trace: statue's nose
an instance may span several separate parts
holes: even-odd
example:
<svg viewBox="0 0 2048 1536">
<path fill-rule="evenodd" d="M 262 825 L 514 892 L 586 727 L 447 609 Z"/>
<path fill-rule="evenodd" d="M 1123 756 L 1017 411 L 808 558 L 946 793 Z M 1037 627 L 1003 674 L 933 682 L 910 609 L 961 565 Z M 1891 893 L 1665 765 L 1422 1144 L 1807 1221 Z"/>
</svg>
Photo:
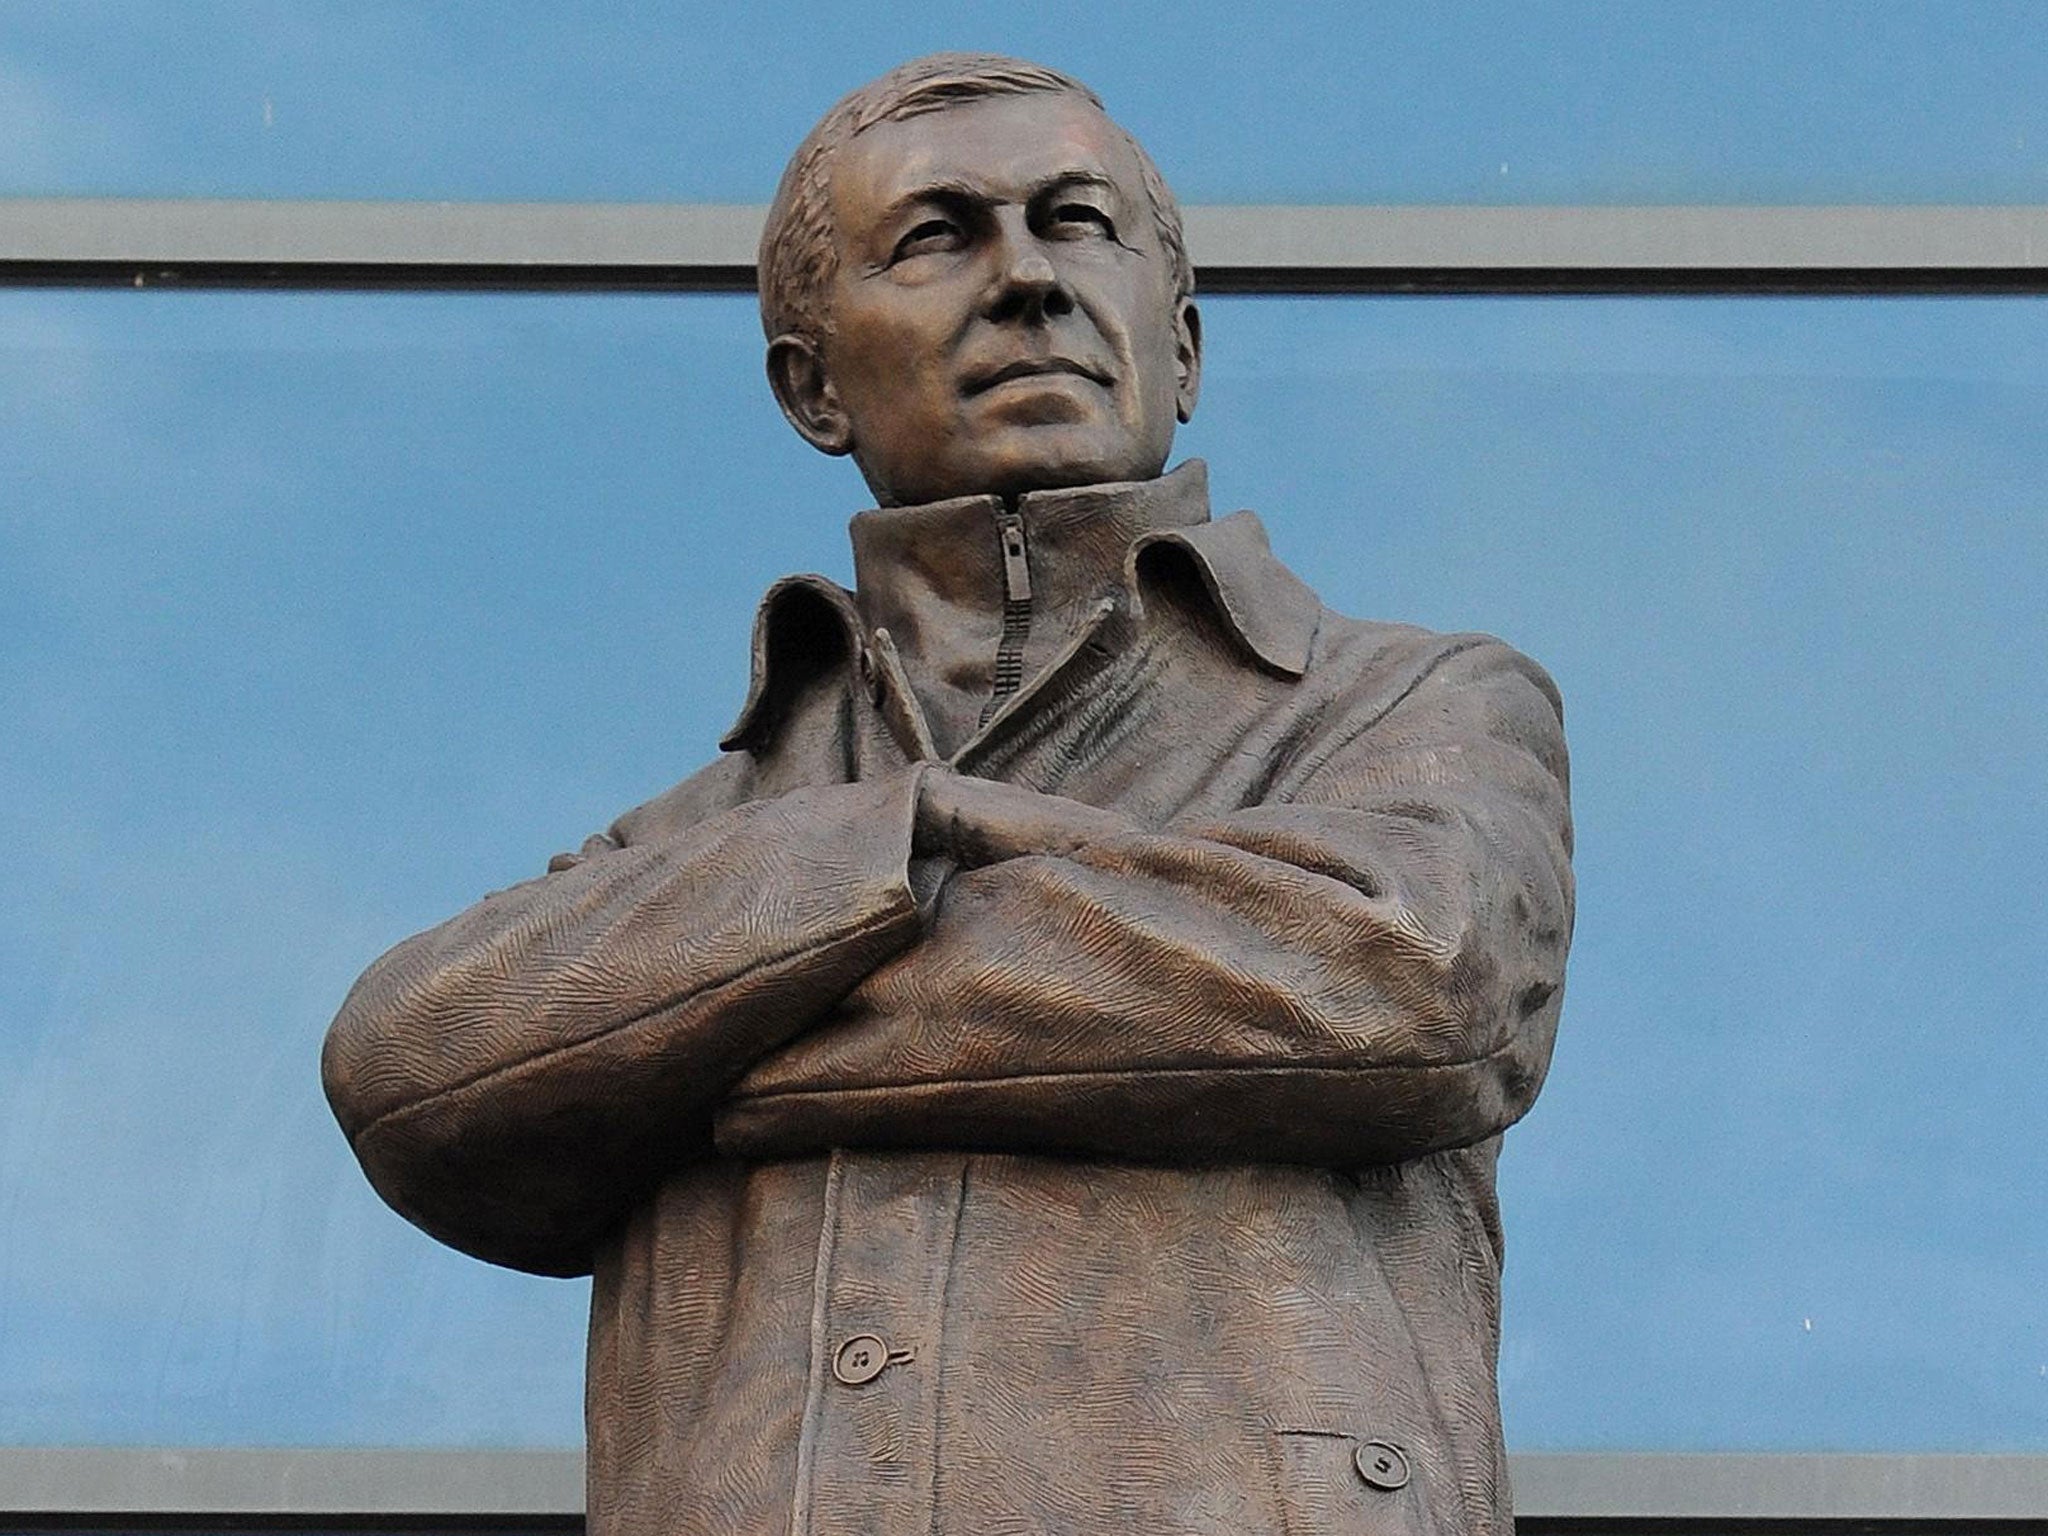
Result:
<svg viewBox="0 0 2048 1536">
<path fill-rule="evenodd" d="M 1020 217 L 999 219 L 1000 234 L 995 246 L 999 265 L 988 312 L 991 319 L 1040 318 L 1047 314 L 1063 313 L 1073 305 L 1060 274 L 1042 242 Z"/>
<path fill-rule="evenodd" d="M 1011 263 L 1009 281 L 1018 287 L 1043 290 L 1057 286 L 1057 274 L 1050 260 L 1040 251 L 1020 252 L 1017 259 Z"/>
</svg>

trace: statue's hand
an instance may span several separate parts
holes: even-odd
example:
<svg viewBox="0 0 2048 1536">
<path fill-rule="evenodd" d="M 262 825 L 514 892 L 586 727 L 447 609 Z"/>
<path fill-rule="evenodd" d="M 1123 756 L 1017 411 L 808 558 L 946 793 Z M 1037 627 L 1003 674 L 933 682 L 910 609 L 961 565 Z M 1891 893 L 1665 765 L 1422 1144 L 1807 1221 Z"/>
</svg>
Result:
<svg viewBox="0 0 2048 1536">
<path fill-rule="evenodd" d="M 912 839 L 915 857 L 947 856 L 966 868 L 1029 855 L 1068 855 L 1088 843 L 1130 831 L 1130 824 L 1119 816 L 1073 800 L 941 769 L 927 771 L 919 792 Z"/>
</svg>

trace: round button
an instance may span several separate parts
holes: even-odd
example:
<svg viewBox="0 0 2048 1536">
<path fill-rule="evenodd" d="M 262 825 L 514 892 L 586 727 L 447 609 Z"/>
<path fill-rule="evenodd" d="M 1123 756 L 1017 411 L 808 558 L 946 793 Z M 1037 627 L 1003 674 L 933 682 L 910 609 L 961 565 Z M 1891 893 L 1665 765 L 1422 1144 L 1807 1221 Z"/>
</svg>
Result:
<svg viewBox="0 0 2048 1536">
<path fill-rule="evenodd" d="M 1409 1482 L 1410 1468 L 1404 1453 L 1399 1447 L 1387 1442 L 1373 1440 L 1361 1443 L 1355 1453 L 1354 1460 L 1359 1475 L 1371 1487 L 1385 1491 L 1399 1490 Z"/>
<path fill-rule="evenodd" d="M 864 1385 L 879 1376 L 890 1362 L 890 1352 L 885 1341 L 877 1335 L 863 1334 L 848 1338 L 838 1349 L 833 1359 L 833 1372 L 838 1381 L 851 1386 Z"/>
</svg>

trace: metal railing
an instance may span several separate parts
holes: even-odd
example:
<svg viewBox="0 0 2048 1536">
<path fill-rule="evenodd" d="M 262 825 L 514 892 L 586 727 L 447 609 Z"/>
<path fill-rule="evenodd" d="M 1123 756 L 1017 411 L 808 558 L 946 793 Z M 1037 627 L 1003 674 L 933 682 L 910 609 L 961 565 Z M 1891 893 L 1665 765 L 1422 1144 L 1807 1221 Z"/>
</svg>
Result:
<svg viewBox="0 0 2048 1536">
<path fill-rule="evenodd" d="M 1214 293 L 1713 293 L 2048 293 L 2048 206 L 1597 206 L 1577 207 L 1198 205 L 1186 209 L 1187 237 L 1203 291 Z M 763 210 L 755 205 L 45 199 L 0 199 L 0 284 L 235 287 L 748 291 Z"/>
</svg>

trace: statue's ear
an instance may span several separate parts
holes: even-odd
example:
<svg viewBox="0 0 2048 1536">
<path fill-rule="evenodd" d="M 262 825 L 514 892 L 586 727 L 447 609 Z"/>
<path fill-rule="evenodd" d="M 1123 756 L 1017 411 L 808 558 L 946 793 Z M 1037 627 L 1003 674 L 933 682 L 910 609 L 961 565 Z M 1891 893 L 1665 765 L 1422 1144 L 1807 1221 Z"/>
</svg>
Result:
<svg viewBox="0 0 2048 1536">
<path fill-rule="evenodd" d="M 819 346 L 811 338 L 794 333 L 779 335 L 768 344 L 766 364 L 770 385 L 786 418 L 803 438 L 820 451 L 837 456 L 849 453 L 854 446 L 851 423 L 826 373 Z"/>
<path fill-rule="evenodd" d="M 1184 297 L 1178 303 L 1175 317 L 1177 373 L 1176 407 L 1178 421 L 1184 425 L 1192 418 L 1199 395 L 1201 375 L 1202 345 L 1201 317 L 1193 300 Z"/>
</svg>

